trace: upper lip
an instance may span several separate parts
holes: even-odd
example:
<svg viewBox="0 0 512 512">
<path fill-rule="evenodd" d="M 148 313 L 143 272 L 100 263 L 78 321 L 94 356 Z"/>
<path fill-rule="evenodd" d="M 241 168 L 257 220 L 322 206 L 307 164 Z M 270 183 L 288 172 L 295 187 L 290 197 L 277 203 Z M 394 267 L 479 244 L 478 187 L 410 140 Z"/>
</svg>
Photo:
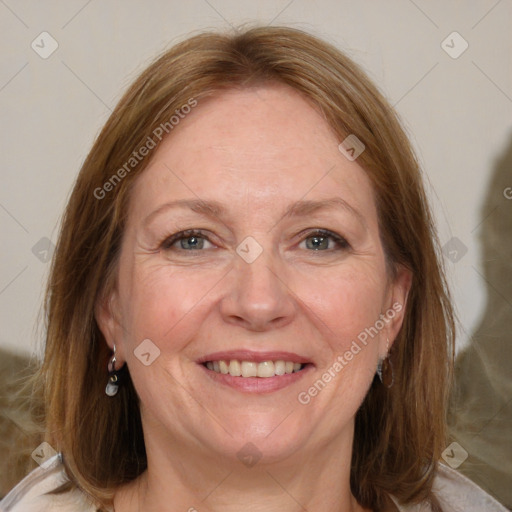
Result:
<svg viewBox="0 0 512 512">
<path fill-rule="evenodd" d="M 232 360 L 257 362 L 272 361 L 276 361 L 280 360 L 303 364 L 310 363 L 312 360 L 292 352 L 282 351 L 269 351 L 263 352 L 247 350 L 231 350 L 229 351 L 221 351 L 208 354 L 198 359 L 197 362 L 201 364 L 210 361 L 216 361 L 223 360 L 227 361 Z"/>
</svg>

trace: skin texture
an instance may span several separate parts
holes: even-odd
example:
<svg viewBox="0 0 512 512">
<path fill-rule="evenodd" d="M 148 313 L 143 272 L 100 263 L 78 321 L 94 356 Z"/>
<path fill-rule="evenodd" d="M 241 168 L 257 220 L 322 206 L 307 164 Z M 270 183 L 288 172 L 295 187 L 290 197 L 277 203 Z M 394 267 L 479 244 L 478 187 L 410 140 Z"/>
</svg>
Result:
<svg viewBox="0 0 512 512">
<path fill-rule="evenodd" d="M 134 187 L 119 263 L 118 284 L 112 296 L 98 307 L 97 319 L 110 347 L 116 344 L 118 362 L 127 364 L 140 399 L 148 458 L 148 472 L 117 492 L 114 503 L 117 512 L 162 510 L 235 511 L 274 511 L 321 510 L 328 512 L 362 510 L 350 493 L 349 476 L 355 414 L 372 382 L 378 362 L 398 333 L 402 321 L 403 309 L 305 406 L 297 401 L 298 394 L 309 389 L 363 331 L 396 303 L 405 304 L 411 275 L 403 269 L 391 283 L 379 234 L 377 213 L 371 185 L 363 169 L 340 153 L 337 140 L 319 112 L 296 92 L 282 85 L 267 85 L 256 88 L 225 92 L 200 104 L 155 151 L 153 159 Z M 211 380 L 196 359 L 219 350 L 290 351 L 305 357 L 315 365 L 301 380 L 272 393 L 246 394 Z M 334 197 L 341 198 L 350 206 L 323 208 L 302 216 L 284 215 L 285 210 L 298 200 L 321 201 Z M 197 213 L 188 208 L 161 207 L 174 200 L 198 199 L 221 202 L 225 212 L 212 216 Z M 171 235 L 187 229 L 202 230 L 206 238 L 202 249 L 190 249 L 190 238 L 167 245 L 161 243 Z M 254 262 L 248 263 L 235 252 L 238 245 L 250 235 L 264 250 Z M 147 367 L 133 353 L 143 339 L 151 339 L 161 354 Z M 320 227 L 347 239 L 348 247 L 328 237 L 321 249 L 312 249 L 313 232 Z M 243 464 L 236 455 L 250 441 L 262 457 L 252 468 Z"/>
</svg>

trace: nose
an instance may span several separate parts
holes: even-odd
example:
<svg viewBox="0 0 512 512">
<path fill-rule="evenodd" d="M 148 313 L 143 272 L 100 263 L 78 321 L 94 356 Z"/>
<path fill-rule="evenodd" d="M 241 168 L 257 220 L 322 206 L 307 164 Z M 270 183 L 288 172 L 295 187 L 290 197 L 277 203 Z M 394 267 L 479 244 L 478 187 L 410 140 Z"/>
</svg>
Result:
<svg viewBox="0 0 512 512">
<path fill-rule="evenodd" d="M 228 323 L 254 331 L 264 331 L 285 326 L 291 322 L 296 310 L 292 290 L 287 286 L 284 274 L 264 251 L 254 262 L 248 263 L 238 256 L 234 263 L 234 267 L 228 276 L 229 284 L 229 290 L 223 298 L 220 307 L 223 318 Z"/>
</svg>

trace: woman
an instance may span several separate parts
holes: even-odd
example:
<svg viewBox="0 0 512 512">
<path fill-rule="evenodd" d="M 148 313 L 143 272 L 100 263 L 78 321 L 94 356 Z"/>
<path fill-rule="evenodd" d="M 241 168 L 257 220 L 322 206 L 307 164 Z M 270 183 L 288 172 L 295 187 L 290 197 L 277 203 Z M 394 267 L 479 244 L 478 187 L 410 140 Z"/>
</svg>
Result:
<svg viewBox="0 0 512 512">
<path fill-rule="evenodd" d="M 453 356 L 453 317 L 438 254 L 433 225 L 416 160 L 392 109 L 356 65 L 333 47 L 303 32 L 286 28 L 257 28 L 230 35 L 209 33 L 193 37 L 169 50 L 138 78 L 113 112 L 82 167 L 65 214 L 48 289 L 48 330 L 45 357 L 38 379 L 44 390 L 47 452 L 50 446 L 60 454 L 48 459 L 2 502 L 3 510 L 46 510 L 184 511 L 277 510 L 282 511 L 505 510 L 461 475 L 438 463 L 445 446 L 445 408 Z"/>
</svg>

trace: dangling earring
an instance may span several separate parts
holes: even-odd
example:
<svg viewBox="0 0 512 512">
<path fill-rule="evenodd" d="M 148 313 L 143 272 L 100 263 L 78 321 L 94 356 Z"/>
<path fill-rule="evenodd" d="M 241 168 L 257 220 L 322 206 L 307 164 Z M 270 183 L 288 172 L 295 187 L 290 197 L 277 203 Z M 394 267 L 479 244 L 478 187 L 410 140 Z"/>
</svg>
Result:
<svg viewBox="0 0 512 512">
<path fill-rule="evenodd" d="M 116 348 L 114 343 L 113 350 L 113 354 L 109 361 L 108 366 L 108 381 L 105 390 L 106 395 L 111 397 L 115 396 L 118 392 L 120 382 L 119 381 L 119 371 L 115 369 L 116 361 Z"/>
<path fill-rule="evenodd" d="M 383 385 L 388 388 L 392 387 L 394 380 L 394 374 L 393 367 L 388 351 L 389 343 L 389 339 L 387 339 L 387 343 L 386 356 L 384 359 L 379 359 L 377 369 L 377 373 Z"/>
</svg>

